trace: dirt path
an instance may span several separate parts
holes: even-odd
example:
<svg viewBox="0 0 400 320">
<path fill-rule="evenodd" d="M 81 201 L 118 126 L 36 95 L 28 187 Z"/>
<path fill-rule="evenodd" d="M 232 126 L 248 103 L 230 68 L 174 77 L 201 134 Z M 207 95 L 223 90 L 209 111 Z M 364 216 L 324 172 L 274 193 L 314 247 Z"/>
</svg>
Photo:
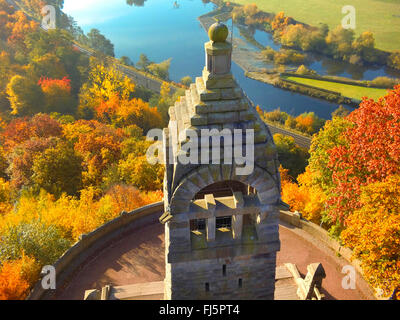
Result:
<svg viewBox="0 0 400 320">
<path fill-rule="evenodd" d="M 120 240 L 104 250 L 83 267 L 81 271 L 75 275 L 69 285 L 57 299 L 83 299 L 85 290 L 95 288 L 99 289 L 106 284 L 117 286 L 164 280 L 164 227 L 160 223 L 147 226 Z M 364 295 L 359 287 L 367 284 L 361 279 L 357 279 L 358 288 L 354 290 L 344 290 L 341 286 L 343 275 L 341 271 L 343 265 L 347 264 L 345 260 L 337 257 L 328 249 L 316 246 L 299 235 L 291 229 L 280 226 L 281 249 L 277 258 L 277 266 L 288 262 L 295 263 L 303 276 L 307 272 L 306 265 L 315 262 L 321 262 L 325 269 L 327 276 L 323 283 L 324 291 L 327 299 L 364 299 L 373 298 Z"/>
</svg>

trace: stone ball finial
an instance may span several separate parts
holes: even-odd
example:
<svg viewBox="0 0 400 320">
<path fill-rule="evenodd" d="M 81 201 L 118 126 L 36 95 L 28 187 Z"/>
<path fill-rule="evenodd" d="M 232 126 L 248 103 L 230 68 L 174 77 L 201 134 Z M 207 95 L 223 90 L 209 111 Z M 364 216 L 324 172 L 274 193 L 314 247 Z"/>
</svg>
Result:
<svg viewBox="0 0 400 320">
<path fill-rule="evenodd" d="M 229 32 L 228 28 L 225 24 L 218 22 L 217 22 L 210 26 L 208 33 L 210 40 L 212 40 L 214 42 L 225 42 L 229 34 Z"/>
</svg>

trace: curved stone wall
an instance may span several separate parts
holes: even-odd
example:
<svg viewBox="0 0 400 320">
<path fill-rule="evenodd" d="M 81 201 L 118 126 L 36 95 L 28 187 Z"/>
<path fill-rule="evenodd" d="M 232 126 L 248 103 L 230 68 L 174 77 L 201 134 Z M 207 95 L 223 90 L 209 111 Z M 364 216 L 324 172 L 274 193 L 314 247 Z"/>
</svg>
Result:
<svg viewBox="0 0 400 320">
<path fill-rule="evenodd" d="M 105 248 L 114 239 L 142 226 L 155 223 L 159 223 L 159 217 L 163 210 L 163 202 L 156 203 L 139 208 L 128 213 L 123 212 L 119 217 L 109 222 L 90 233 L 82 236 L 80 240 L 66 252 L 54 265 L 57 275 L 57 284 L 64 283 L 89 257 Z M 321 242 L 330 248 L 352 264 L 361 275 L 363 274 L 359 261 L 351 259 L 352 254 L 351 250 L 342 246 L 336 241 L 330 238 L 326 230 L 323 229 L 315 224 L 304 219 L 298 214 L 287 211 L 280 211 L 280 220 L 285 223 L 303 230 L 315 239 Z M 54 293 L 52 290 L 43 290 L 40 279 L 31 292 L 27 299 L 31 300 L 50 299 Z"/>
<path fill-rule="evenodd" d="M 114 239 L 132 230 L 148 224 L 159 223 L 158 220 L 163 210 L 163 202 L 159 202 L 136 209 L 128 213 L 124 212 L 117 218 L 105 224 L 88 234 L 82 235 L 80 240 L 76 243 L 67 251 L 63 255 L 54 265 L 56 272 L 57 286 L 61 285 L 90 257 L 95 253 L 100 251 L 110 243 Z M 31 300 L 50 299 L 55 292 L 51 290 L 43 290 L 40 279 L 31 292 L 27 299 Z"/>
<path fill-rule="evenodd" d="M 316 224 L 302 218 L 300 214 L 281 210 L 280 213 L 280 221 L 284 224 L 295 227 L 299 230 L 303 231 L 314 240 L 318 241 L 334 252 L 338 256 L 344 258 L 349 264 L 353 266 L 359 275 L 365 280 L 363 271 L 361 267 L 361 261 L 357 259 L 352 259 L 353 251 L 350 249 L 341 245 L 339 242 L 331 238 L 326 230 L 320 227 Z M 373 289 L 368 285 L 367 281 L 365 281 L 365 287 L 360 288 L 366 296 L 374 296 L 377 300 L 382 298 L 377 297 Z M 302 235 L 298 233 L 300 236 Z"/>
<path fill-rule="evenodd" d="M 348 248 L 341 246 L 339 242 L 331 238 L 326 230 L 311 222 L 302 218 L 300 214 L 281 210 L 280 213 L 280 220 L 303 230 L 317 240 L 318 240 L 330 248 L 335 252 L 351 263 L 360 274 L 363 274 L 363 272 L 360 265 L 360 261 L 356 259 L 352 260 L 352 250 Z"/>
</svg>

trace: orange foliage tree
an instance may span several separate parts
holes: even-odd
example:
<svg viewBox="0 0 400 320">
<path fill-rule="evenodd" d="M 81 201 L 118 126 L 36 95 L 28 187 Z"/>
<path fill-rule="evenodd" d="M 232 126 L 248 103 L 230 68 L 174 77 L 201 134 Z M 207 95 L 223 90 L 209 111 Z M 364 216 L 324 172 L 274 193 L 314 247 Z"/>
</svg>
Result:
<svg viewBox="0 0 400 320">
<path fill-rule="evenodd" d="M 71 125 L 67 125 L 65 133 L 70 141 L 74 142 L 74 149 L 83 156 L 84 162 L 83 182 L 85 186 L 94 185 L 98 185 L 101 183 L 102 175 L 105 169 L 120 159 L 121 153 L 121 143 L 124 137 L 124 134 L 121 129 L 115 129 L 110 126 L 105 125 L 95 121 L 79 121 Z M 74 128 L 78 129 L 74 133 Z"/>
<path fill-rule="evenodd" d="M 34 259 L 26 256 L 21 257 L 23 258 L 17 260 L 11 261 L 5 261 L 0 268 L 0 300 L 21 300 L 25 299 L 29 292 L 29 289 L 32 283 L 34 283 L 38 278 L 40 269 L 38 264 L 36 263 Z"/>
<path fill-rule="evenodd" d="M 282 11 L 277 14 L 271 23 L 271 27 L 274 32 L 278 32 L 279 35 L 283 33 L 284 29 L 291 23 L 292 19 L 289 17 L 285 17 L 285 15 L 283 11 Z"/>
<path fill-rule="evenodd" d="M 136 125 L 143 129 L 144 133 L 153 128 L 157 128 L 161 127 L 162 123 L 161 117 L 156 108 L 151 108 L 148 103 L 140 99 L 134 98 L 129 100 L 127 99 L 121 99 L 117 94 L 113 94 L 107 101 L 101 101 L 99 105 L 97 105 L 95 109 L 97 114 L 97 117 L 101 119 L 108 118 L 119 127 L 124 127 L 132 125 Z"/>
<path fill-rule="evenodd" d="M 25 50 L 25 45 L 24 41 L 27 34 L 34 32 L 38 27 L 38 23 L 32 20 L 29 20 L 26 16 L 22 11 L 16 11 L 13 15 L 11 20 L 7 26 L 10 30 L 9 36 L 7 40 L 9 45 L 14 48 L 19 49 Z"/>
<path fill-rule="evenodd" d="M 62 128 L 59 122 L 48 115 L 44 114 L 38 114 L 31 118 L 19 118 L 12 121 L 7 125 L 2 134 L 3 143 L 7 151 L 9 151 L 16 146 L 32 138 L 39 138 L 60 137 L 62 133 Z"/>
</svg>

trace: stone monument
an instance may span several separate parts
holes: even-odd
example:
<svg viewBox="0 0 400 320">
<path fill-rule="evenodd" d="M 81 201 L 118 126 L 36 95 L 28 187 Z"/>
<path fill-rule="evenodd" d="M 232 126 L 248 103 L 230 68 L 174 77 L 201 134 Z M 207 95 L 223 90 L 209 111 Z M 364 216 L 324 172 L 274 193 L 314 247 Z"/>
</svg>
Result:
<svg viewBox="0 0 400 320">
<path fill-rule="evenodd" d="M 169 110 L 170 120 L 168 128 L 164 129 L 164 154 L 166 169 L 164 184 L 165 213 L 159 219 L 165 226 L 166 275 L 164 282 L 164 299 L 273 299 L 275 286 L 276 253 L 280 248 L 278 223 L 279 219 L 280 186 L 279 165 L 276 149 L 269 129 L 260 118 L 256 110 L 235 80 L 231 72 L 232 45 L 226 40 L 229 32 L 225 24 L 215 23 L 209 30 L 210 41 L 205 44 L 206 63 L 202 76 L 197 78 L 184 95 Z M 191 147 L 192 158 L 199 161 L 186 161 L 189 150 L 184 145 L 195 135 L 201 137 L 199 147 Z"/>
</svg>

